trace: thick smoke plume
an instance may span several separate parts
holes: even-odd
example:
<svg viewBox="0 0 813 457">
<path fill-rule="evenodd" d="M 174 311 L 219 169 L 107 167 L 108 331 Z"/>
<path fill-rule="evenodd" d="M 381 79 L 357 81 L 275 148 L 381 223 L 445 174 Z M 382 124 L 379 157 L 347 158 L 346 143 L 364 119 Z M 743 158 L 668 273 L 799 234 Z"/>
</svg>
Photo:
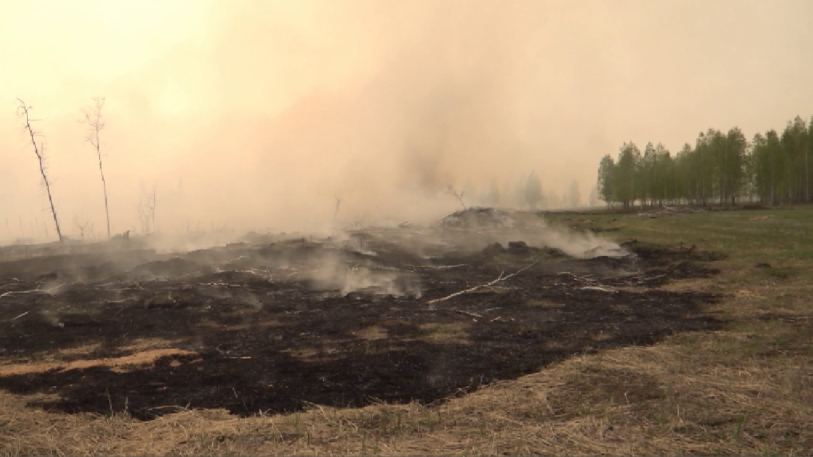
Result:
<svg viewBox="0 0 813 457">
<path fill-rule="evenodd" d="M 499 191 L 499 206 L 522 206 L 517 187 L 533 172 L 540 177 L 544 191 L 563 195 L 574 178 L 586 196 L 595 181 L 595 163 L 625 140 L 663 139 L 672 150 L 705 127 L 738 125 L 752 133 L 808 110 L 812 36 L 802 20 L 812 14 L 810 2 L 652 2 L 440 1 L 382 2 L 151 1 L 123 2 L 85 0 L 67 3 L 56 1 L 6 2 L 0 9 L 0 215 L 0 240 L 55 238 L 47 224 L 42 190 L 13 113 L 16 96 L 32 105 L 45 139 L 56 203 L 70 237 L 98 237 L 106 231 L 101 186 L 94 178 L 94 156 L 77 121 L 93 97 L 106 97 L 103 147 L 113 233 L 140 229 L 137 207 L 156 191 L 156 231 L 179 233 L 260 230 L 312 231 L 324 229 L 333 219 L 336 197 L 343 201 L 336 220 L 343 225 L 387 221 L 427 222 L 460 207 L 445 191 L 451 185 L 463 192 L 466 205 L 480 204 L 491 187 Z M 797 87 L 792 98 L 784 88 Z"/>
</svg>

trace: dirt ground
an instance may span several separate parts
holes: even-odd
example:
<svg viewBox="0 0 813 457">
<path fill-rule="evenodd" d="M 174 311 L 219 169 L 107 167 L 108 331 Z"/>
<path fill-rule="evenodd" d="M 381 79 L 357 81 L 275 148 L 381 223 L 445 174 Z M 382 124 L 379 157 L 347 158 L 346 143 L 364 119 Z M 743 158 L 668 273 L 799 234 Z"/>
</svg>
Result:
<svg viewBox="0 0 813 457">
<path fill-rule="evenodd" d="M 713 263 L 720 256 L 688 246 L 656 246 L 630 241 L 609 254 L 583 258 L 520 238 L 516 231 L 451 224 L 431 230 L 409 226 L 351 231 L 330 238 L 266 239 L 257 237 L 229 245 L 179 254 L 161 254 L 133 240 L 57 255 L 28 256 L 0 264 L 0 388 L 19 395 L 36 395 L 28 406 L 66 413 L 90 412 L 105 414 L 125 412 L 146 421 L 183 409 L 225 409 L 238 416 L 298 411 L 312 404 L 343 407 L 379 403 L 430 403 L 460 396 L 499 380 L 514 379 L 575 355 L 633 345 L 648 345 L 677 332 L 721 329 L 723 322 L 703 312 L 704 306 L 720 299 L 715 294 L 661 288 L 667 283 L 716 275 Z"/>
</svg>

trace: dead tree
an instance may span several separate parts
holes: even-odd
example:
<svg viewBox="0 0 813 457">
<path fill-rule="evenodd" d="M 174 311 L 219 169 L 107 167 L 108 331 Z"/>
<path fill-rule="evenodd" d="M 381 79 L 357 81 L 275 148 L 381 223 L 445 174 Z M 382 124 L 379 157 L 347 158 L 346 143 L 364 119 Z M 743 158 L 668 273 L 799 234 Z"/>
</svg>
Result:
<svg viewBox="0 0 813 457">
<path fill-rule="evenodd" d="M 41 143 L 37 145 L 36 137 L 41 134 L 35 131 L 30 123 L 36 120 L 30 118 L 30 111 L 32 108 L 26 105 L 22 100 L 18 98 L 19 105 L 18 110 L 18 114 L 23 120 L 25 124 L 24 128 L 29 134 L 33 149 L 36 156 L 41 174 L 46 190 L 52 215 L 60 242 L 64 240 L 61 231 L 57 214 L 53 200 L 50 187 L 50 183 L 47 177 L 45 164 L 44 147 Z"/>
<path fill-rule="evenodd" d="M 146 195 L 146 199 L 143 195 L 142 199 L 137 206 L 138 215 L 142 225 L 144 235 L 155 233 L 155 211 L 157 199 L 156 197 L 157 191 L 157 186 L 154 186 L 151 193 Z"/>
<path fill-rule="evenodd" d="M 466 207 L 466 206 L 463 201 L 464 191 L 458 193 L 454 186 L 450 185 L 448 188 L 448 192 L 456 198 L 459 202 L 465 211 Z"/>
<path fill-rule="evenodd" d="M 335 197 L 336 202 L 335 207 L 333 219 L 335 221 L 338 214 L 341 201 L 341 198 L 337 197 Z"/>
<path fill-rule="evenodd" d="M 75 216 L 74 219 L 74 224 L 80 233 L 80 238 L 83 242 L 85 239 L 86 232 L 90 238 L 95 237 L 93 226 L 89 221 L 85 220 L 81 220 Z"/>
<path fill-rule="evenodd" d="M 97 154 L 98 161 L 101 179 L 103 186 L 103 192 L 105 208 L 108 238 L 111 238 L 111 233 L 107 193 L 106 188 L 106 182 L 103 169 L 100 146 L 100 132 L 105 126 L 102 117 L 101 112 L 105 102 L 105 98 L 100 97 L 93 98 L 94 105 L 84 108 L 82 111 L 85 118 L 83 122 L 88 125 L 89 129 L 87 140 L 94 148 Z"/>
<path fill-rule="evenodd" d="M 149 213 L 151 218 L 152 224 L 152 229 L 154 234 L 156 230 L 155 214 L 156 202 L 157 186 L 154 186 L 151 196 L 151 201 L 147 204 L 149 204 Z"/>
</svg>

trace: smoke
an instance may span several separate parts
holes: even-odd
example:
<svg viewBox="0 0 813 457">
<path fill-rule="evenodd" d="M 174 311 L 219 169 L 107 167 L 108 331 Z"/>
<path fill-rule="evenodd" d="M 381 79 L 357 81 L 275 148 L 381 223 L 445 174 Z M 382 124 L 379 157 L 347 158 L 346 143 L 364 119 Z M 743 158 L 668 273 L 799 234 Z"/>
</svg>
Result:
<svg viewBox="0 0 813 457">
<path fill-rule="evenodd" d="M 263 147 L 269 154 L 255 155 L 251 189 L 264 188 L 265 194 L 250 199 L 294 219 L 303 212 L 302 201 L 317 205 L 327 217 L 335 195 L 343 199 L 342 215 L 349 218 L 368 216 L 379 218 L 396 215 L 406 218 L 432 218 L 448 209 L 448 199 L 431 206 L 449 184 L 461 184 L 466 176 L 480 181 L 510 173 L 515 165 L 501 159 L 501 152 L 510 150 L 515 160 L 523 158 L 519 127 L 511 112 L 517 94 L 511 94 L 512 80 L 517 72 L 517 58 L 525 50 L 515 37 L 523 28 L 528 33 L 532 23 L 517 22 L 518 18 L 534 16 L 518 12 L 521 3 L 504 8 L 491 4 L 439 4 L 434 7 L 419 3 L 390 9 L 376 3 L 355 5 L 352 12 L 336 11 L 337 16 L 355 15 L 370 19 L 361 25 L 367 39 L 382 39 L 377 45 L 362 47 L 368 71 L 331 90 L 323 88 L 302 96 L 262 127 Z M 355 38 L 343 36 L 345 26 L 335 19 L 319 25 L 338 35 L 339 42 Z M 238 55 L 231 60 L 232 71 L 254 67 L 252 55 L 248 64 Z M 241 25 L 262 35 L 264 24 L 255 24 L 256 20 Z"/>
<path fill-rule="evenodd" d="M 54 237 L 33 159 L 13 113 L 17 96 L 33 107 L 45 140 L 56 203 L 66 234 L 78 238 L 80 225 L 97 235 L 104 233 L 103 206 L 97 163 L 78 118 L 93 96 L 105 96 L 105 128 L 101 133 L 113 231 L 139 230 L 137 206 L 153 188 L 157 191 L 156 231 L 184 233 L 193 229 L 314 231 L 324 229 L 333 216 L 336 198 L 342 199 L 339 223 L 429 221 L 457 208 L 457 202 L 442 191 L 450 185 L 484 191 L 498 182 L 503 205 L 512 205 L 515 185 L 534 170 L 547 190 L 562 194 L 574 178 L 586 195 L 594 182 L 598 160 L 624 141 L 662 141 L 674 150 L 704 128 L 739 125 L 749 133 L 781 125 L 810 101 L 810 33 L 801 18 L 810 17 L 810 2 L 777 2 L 768 8 L 759 2 L 591 2 L 516 1 L 308 2 L 146 0 L 138 2 L 77 1 L 67 5 L 57 1 L 20 2 L 0 6 L 0 54 L 5 66 L 0 78 L 0 212 L 0 240 Z"/>
<path fill-rule="evenodd" d="M 407 296 L 418 298 L 422 296 L 420 279 L 402 271 L 389 271 L 349 262 L 348 259 L 335 255 L 324 255 L 314 269 L 303 272 L 304 276 L 313 282 L 315 286 L 322 289 L 339 291 L 342 296 L 355 292 L 383 295 L 399 296 Z"/>
</svg>

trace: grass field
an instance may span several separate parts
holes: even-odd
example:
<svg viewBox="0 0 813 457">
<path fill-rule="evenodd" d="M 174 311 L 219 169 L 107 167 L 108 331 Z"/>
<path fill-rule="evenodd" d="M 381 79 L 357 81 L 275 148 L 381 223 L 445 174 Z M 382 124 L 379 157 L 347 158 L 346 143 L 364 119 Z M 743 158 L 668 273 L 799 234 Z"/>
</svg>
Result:
<svg viewBox="0 0 813 457">
<path fill-rule="evenodd" d="M 727 323 L 722 331 L 676 334 L 653 346 L 625 348 L 586 353 L 515 380 L 498 382 L 467 395 L 434 405 L 374 405 L 359 409 L 336 409 L 315 405 L 299 414 L 238 418 L 220 410 L 184 410 L 144 422 L 122 415 L 58 414 L 26 407 L 27 398 L 0 391 L 0 455 L 540 455 L 813 455 L 813 321 L 813 280 L 813 208 L 748 211 L 716 211 L 649 218 L 631 214 L 549 214 L 550 224 L 595 232 L 619 242 L 632 239 L 647 243 L 695 245 L 697 249 L 719 252 L 728 256 L 713 265 L 722 272 L 712 278 L 694 279 L 667 284 L 664 288 L 703 290 L 726 297 L 706 311 Z"/>
</svg>

